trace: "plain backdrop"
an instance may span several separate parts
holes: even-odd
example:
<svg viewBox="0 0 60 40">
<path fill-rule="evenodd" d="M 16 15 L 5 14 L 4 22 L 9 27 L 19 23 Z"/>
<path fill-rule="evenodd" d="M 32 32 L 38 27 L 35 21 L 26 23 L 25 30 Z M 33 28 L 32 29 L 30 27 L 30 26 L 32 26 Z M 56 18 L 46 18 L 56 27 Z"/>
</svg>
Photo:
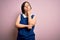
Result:
<svg viewBox="0 0 60 40">
<path fill-rule="evenodd" d="M 28 0 L 30 3 L 32 7 L 32 12 L 34 12 L 36 14 L 37 18 L 36 26 L 35 27 L 34 31 L 36 36 L 35 37 L 36 40 L 60 40 L 60 0 Z M 21 8 L 21 4 L 26 0 L 0 0 L 0 40 L 16 40 L 17 36 L 17 31 L 18 33 L 16 26 L 15 25 L 16 19 L 19 13 L 17 13 L 19 9 L 21 12 L 20 8 L 21 10 L 20 6 Z"/>
</svg>

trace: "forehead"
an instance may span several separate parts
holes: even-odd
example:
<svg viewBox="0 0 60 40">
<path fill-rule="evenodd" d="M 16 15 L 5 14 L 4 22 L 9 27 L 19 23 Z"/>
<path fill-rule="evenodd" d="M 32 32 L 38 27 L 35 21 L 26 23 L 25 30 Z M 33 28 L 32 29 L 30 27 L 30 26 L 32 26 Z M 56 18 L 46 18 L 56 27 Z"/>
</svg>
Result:
<svg viewBox="0 0 60 40">
<path fill-rule="evenodd" d="M 25 6 L 28 6 L 29 4 L 30 3 L 25 3 Z"/>
</svg>

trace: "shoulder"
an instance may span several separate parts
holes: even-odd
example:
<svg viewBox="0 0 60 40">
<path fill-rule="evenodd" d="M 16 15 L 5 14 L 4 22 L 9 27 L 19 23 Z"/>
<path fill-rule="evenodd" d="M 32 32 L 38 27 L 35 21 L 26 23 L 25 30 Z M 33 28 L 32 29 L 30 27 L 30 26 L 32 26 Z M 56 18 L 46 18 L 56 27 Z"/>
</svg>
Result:
<svg viewBox="0 0 60 40">
<path fill-rule="evenodd" d="M 20 12 L 19 15 L 20 17 L 22 14 L 22 12 Z"/>
<path fill-rule="evenodd" d="M 31 16 L 36 17 L 36 13 L 33 13 L 32 11 Z"/>
<path fill-rule="evenodd" d="M 33 13 L 30 14 L 36 16 L 36 13 L 31 12 Z"/>
<path fill-rule="evenodd" d="M 31 16 L 32 18 L 36 18 L 36 13 L 33 13 L 32 11 Z"/>
</svg>

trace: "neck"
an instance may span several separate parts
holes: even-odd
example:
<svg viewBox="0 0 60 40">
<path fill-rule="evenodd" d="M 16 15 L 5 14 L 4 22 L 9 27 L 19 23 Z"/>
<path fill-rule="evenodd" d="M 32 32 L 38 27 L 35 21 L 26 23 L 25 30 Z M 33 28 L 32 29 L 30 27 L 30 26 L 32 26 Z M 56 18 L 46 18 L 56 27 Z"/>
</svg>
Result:
<svg viewBox="0 0 60 40">
<path fill-rule="evenodd" d="M 28 16 L 28 14 L 29 13 L 25 12 L 25 15 Z"/>
</svg>

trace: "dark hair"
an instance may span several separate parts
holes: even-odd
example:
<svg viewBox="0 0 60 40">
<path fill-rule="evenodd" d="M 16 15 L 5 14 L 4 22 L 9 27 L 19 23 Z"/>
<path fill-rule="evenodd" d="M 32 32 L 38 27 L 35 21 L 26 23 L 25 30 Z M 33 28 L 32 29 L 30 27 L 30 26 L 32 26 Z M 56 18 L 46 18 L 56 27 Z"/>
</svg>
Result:
<svg viewBox="0 0 60 40">
<path fill-rule="evenodd" d="M 23 4 L 21 6 L 22 13 L 25 14 L 25 10 L 24 9 L 25 3 L 28 3 L 31 9 L 32 9 L 32 8 L 29 2 L 27 1 L 23 2 Z"/>
</svg>

